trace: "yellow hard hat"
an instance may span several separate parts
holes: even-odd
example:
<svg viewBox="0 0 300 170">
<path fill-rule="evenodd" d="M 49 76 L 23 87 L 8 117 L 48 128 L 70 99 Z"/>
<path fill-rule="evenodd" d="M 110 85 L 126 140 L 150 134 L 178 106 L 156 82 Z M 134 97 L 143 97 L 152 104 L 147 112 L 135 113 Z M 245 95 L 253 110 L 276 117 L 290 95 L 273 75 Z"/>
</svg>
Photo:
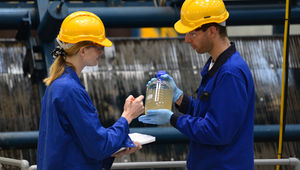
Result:
<svg viewBox="0 0 300 170">
<path fill-rule="evenodd" d="M 202 26 L 203 24 L 212 23 L 221 23 L 225 21 L 229 16 L 229 14 L 226 9 L 223 1 L 221 0 L 186 0 L 183 4 L 181 8 L 181 19 L 175 23 L 174 27 L 177 32 L 184 34 L 189 32 L 197 28 Z"/>
<path fill-rule="evenodd" d="M 106 38 L 105 33 L 105 28 L 103 23 L 100 18 L 96 15 L 90 12 L 84 11 L 77 11 L 67 16 L 64 20 L 61 26 L 60 31 L 57 37 L 59 40 L 68 43 L 77 43 L 83 41 L 91 41 L 100 45 L 109 47 L 112 46 L 112 42 L 108 39 Z"/>
</svg>

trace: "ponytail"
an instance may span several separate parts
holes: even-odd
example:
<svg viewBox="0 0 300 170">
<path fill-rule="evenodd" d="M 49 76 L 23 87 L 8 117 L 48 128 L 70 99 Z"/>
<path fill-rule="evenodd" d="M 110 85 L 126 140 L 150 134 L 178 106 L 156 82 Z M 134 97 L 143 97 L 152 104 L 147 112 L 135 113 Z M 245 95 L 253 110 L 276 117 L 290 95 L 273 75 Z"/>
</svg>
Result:
<svg viewBox="0 0 300 170">
<path fill-rule="evenodd" d="M 50 70 L 50 75 L 49 77 L 44 79 L 43 81 L 46 85 L 47 86 L 51 85 L 52 82 L 58 78 L 64 73 L 66 64 L 68 66 L 69 66 L 74 69 L 75 73 L 76 72 L 76 68 L 75 67 L 72 63 L 66 62 L 65 58 L 68 57 L 70 57 L 78 53 L 78 52 L 82 46 L 86 46 L 91 44 L 91 42 L 81 42 L 77 43 L 68 49 L 64 49 L 58 45 L 55 49 L 51 54 L 54 58 L 56 58 L 54 62 L 51 66 L 49 72 Z"/>
</svg>

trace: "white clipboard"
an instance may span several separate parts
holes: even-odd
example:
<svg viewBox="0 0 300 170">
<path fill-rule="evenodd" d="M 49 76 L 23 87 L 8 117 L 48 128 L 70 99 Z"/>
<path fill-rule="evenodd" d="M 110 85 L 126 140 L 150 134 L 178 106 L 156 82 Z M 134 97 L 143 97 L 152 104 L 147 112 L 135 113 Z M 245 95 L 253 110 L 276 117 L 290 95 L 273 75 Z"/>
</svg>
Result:
<svg viewBox="0 0 300 170">
<path fill-rule="evenodd" d="M 130 133 L 129 136 L 130 137 L 132 141 L 139 142 L 140 142 L 141 145 L 143 145 L 154 142 L 156 141 L 156 137 L 150 135 L 138 133 Z M 125 149 L 125 147 L 120 148 L 117 152 L 114 153 L 116 153 Z"/>
</svg>

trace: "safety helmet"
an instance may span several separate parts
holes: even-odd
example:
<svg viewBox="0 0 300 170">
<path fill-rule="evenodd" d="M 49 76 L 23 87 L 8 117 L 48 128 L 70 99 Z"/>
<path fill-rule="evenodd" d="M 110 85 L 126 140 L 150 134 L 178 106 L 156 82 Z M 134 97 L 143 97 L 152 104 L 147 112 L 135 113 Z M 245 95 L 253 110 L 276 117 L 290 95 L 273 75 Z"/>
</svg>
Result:
<svg viewBox="0 0 300 170">
<path fill-rule="evenodd" d="M 61 26 L 60 31 L 57 37 L 60 41 L 67 43 L 72 43 L 74 44 L 83 41 L 91 41 L 100 45 L 109 47 L 112 46 L 112 42 L 108 39 L 106 38 L 105 33 L 105 28 L 103 23 L 100 18 L 96 15 L 90 12 L 84 11 L 77 11 L 67 16 L 64 20 Z"/>
<path fill-rule="evenodd" d="M 223 1 L 221 0 L 186 0 L 183 4 L 181 8 L 181 19 L 175 23 L 174 27 L 177 32 L 184 34 L 189 32 L 197 28 L 202 26 L 203 24 L 212 23 L 221 23 L 225 21 L 229 16 L 229 14 L 226 9 Z"/>
</svg>

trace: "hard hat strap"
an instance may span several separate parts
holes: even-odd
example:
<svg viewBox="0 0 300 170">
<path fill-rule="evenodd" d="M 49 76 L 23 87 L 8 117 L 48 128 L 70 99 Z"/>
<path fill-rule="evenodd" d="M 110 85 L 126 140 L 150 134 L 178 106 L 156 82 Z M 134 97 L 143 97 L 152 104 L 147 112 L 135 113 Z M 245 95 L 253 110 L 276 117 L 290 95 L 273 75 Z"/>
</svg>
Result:
<svg viewBox="0 0 300 170">
<path fill-rule="evenodd" d="M 76 44 L 72 43 L 67 43 L 60 41 L 57 37 L 56 40 L 60 46 L 64 49 L 69 49 L 70 48 L 74 45 Z"/>
</svg>

